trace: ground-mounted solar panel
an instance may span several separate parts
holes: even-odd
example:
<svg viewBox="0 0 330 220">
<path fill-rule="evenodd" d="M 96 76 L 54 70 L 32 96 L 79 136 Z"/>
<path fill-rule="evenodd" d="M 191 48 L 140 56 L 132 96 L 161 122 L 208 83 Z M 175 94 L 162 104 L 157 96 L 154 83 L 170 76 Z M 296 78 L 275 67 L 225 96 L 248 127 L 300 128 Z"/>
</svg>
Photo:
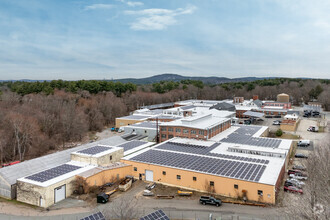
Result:
<svg viewBox="0 0 330 220">
<path fill-rule="evenodd" d="M 95 147 L 91 147 L 83 150 L 78 151 L 77 153 L 87 154 L 89 155 L 93 155 L 106 151 L 111 149 L 111 147 L 99 146 L 93 146 Z"/>
<path fill-rule="evenodd" d="M 142 145 L 146 144 L 147 142 L 136 140 L 132 140 L 134 141 L 130 141 L 120 145 L 117 146 L 119 147 L 123 147 L 124 149 L 124 151 L 130 150 Z"/>
<path fill-rule="evenodd" d="M 139 219 L 142 220 L 170 220 L 168 216 L 161 210 L 158 210 L 145 216 Z"/>
<path fill-rule="evenodd" d="M 39 182 L 44 182 L 60 176 L 78 169 L 81 168 L 81 167 L 69 164 L 64 164 L 59 166 L 40 172 L 24 178 Z"/>
<path fill-rule="evenodd" d="M 81 220 L 105 220 L 105 218 L 103 214 L 101 213 L 103 212 L 97 212 L 99 213 L 92 214 L 90 215 L 80 219 Z"/>
</svg>

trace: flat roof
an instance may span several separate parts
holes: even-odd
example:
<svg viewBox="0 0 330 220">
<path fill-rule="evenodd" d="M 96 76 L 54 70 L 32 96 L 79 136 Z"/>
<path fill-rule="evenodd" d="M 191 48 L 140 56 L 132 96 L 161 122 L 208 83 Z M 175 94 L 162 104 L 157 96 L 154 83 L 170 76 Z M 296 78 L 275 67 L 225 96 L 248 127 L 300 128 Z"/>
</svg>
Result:
<svg viewBox="0 0 330 220">
<path fill-rule="evenodd" d="M 244 112 L 243 115 L 253 117 L 260 118 L 264 116 L 264 113 L 255 112 L 251 111 L 246 111 L 248 112 Z"/>
<path fill-rule="evenodd" d="M 131 125 L 123 126 L 126 127 L 137 128 L 150 129 L 154 129 L 158 128 L 156 126 L 156 122 L 146 121 L 142 121 L 144 122 L 136 123 Z M 161 123 L 162 122 L 159 122 L 159 126 Z"/>
<path fill-rule="evenodd" d="M 211 115 L 213 114 L 201 114 L 203 115 L 189 116 L 185 117 L 181 119 L 169 122 L 165 122 L 160 125 L 163 126 L 179 126 L 192 128 L 201 129 L 206 129 L 211 128 L 217 125 L 225 122 L 230 120 L 229 118 L 225 118 L 215 117 Z"/>
<path fill-rule="evenodd" d="M 70 161 L 70 162 L 63 164 L 59 166 L 48 169 L 46 169 L 40 172 L 18 179 L 18 181 L 20 181 L 32 184 L 43 187 L 47 187 L 74 176 L 89 170 L 95 168 L 96 166 L 76 161 Z M 62 171 L 62 167 L 64 167 L 69 167 L 68 169 L 64 168 L 64 171 Z"/>
<path fill-rule="evenodd" d="M 95 145 L 97 146 L 93 146 L 80 151 L 74 152 L 72 154 L 85 156 L 94 157 L 96 158 L 99 157 L 106 155 L 119 150 L 120 148 L 112 146 L 104 145 Z"/>
<path fill-rule="evenodd" d="M 134 114 L 136 115 L 130 115 L 122 117 L 118 118 L 120 119 L 131 120 L 145 120 L 153 116 L 147 115 L 140 115 Z"/>
<path fill-rule="evenodd" d="M 147 149 L 142 150 L 123 158 L 123 160 L 134 161 L 143 163 L 152 164 L 197 172 L 206 173 L 211 175 L 220 176 L 271 185 L 275 185 L 285 161 L 286 156 L 289 151 L 292 141 L 260 137 L 256 136 L 261 134 L 268 128 L 264 126 L 234 126 L 221 133 L 221 137 L 216 138 L 206 141 L 196 140 L 176 137 Z M 252 138 L 253 141 L 249 141 L 242 143 L 238 143 L 234 138 L 232 142 L 226 141 L 222 141 L 232 134 L 237 135 L 241 135 Z M 233 151 L 233 149 L 242 149 L 248 152 L 253 151 L 261 152 L 263 154 L 255 154 Z"/>
</svg>

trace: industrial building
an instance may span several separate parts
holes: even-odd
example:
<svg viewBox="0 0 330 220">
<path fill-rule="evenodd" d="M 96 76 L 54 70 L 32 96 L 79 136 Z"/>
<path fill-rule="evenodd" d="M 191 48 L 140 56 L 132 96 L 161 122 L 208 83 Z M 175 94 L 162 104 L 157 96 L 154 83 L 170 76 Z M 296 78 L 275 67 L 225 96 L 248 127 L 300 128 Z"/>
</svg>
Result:
<svg viewBox="0 0 330 220">
<path fill-rule="evenodd" d="M 178 186 L 186 189 L 195 190 L 206 192 L 212 192 L 221 195 L 234 198 L 246 196 L 248 200 L 261 202 L 275 204 L 276 194 L 286 168 L 291 150 L 292 140 L 284 140 L 262 137 L 268 134 L 268 128 L 261 126 L 233 126 L 207 141 L 184 138 L 173 138 L 147 149 L 138 152 L 125 157 L 121 160 L 123 163 L 132 165 L 133 170 L 132 175 L 137 178 L 160 183 L 172 186 Z"/>
<path fill-rule="evenodd" d="M 162 142 L 166 140 L 170 139 L 174 137 L 182 137 L 198 139 L 207 140 L 218 134 L 231 126 L 231 118 L 221 118 L 212 116 L 212 114 L 206 114 L 204 115 L 200 115 L 188 117 L 182 118 L 184 119 L 176 120 L 171 122 L 163 123 L 159 126 L 160 132 L 160 141 Z"/>
<path fill-rule="evenodd" d="M 175 103 L 168 109 L 140 109 L 127 116 L 116 119 L 116 127 L 121 127 L 126 132 L 121 137 L 117 136 L 48 155 L 0 169 L 0 196 L 3 197 L 46 208 L 70 196 L 77 188 L 77 180 L 82 180 L 89 187 L 102 185 L 131 175 L 139 179 L 205 192 L 210 192 L 233 198 L 245 197 L 249 200 L 275 204 L 276 193 L 287 165 L 293 141 L 267 138 L 269 128 L 262 126 L 248 126 L 232 124 L 236 116 L 258 118 L 267 114 L 268 109 L 277 112 L 288 112 L 283 106 L 274 106 L 270 108 L 265 108 L 264 103 L 255 95 L 254 99 L 246 100 L 242 97 L 236 97 L 231 100 L 216 101 L 208 100 L 189 100 Z M 279 100 L 285 103 L 288 98 L 282 94 Z M 289 114 L 285 120 L 292 120 Z M 158 135 L 160 143 L 156 144 Z"/>
<path fill-rule="evenodd" d="M 76 189 L 76 178 L 81 176 L 91 186 L 98 186 L 110 181 L 112 178 L 120 179 L 130 174 L 131 170 L 126 167 L 130 166 L 119 162 L 123 156 L 131 154 L 139 150 L 149 147 L 153 143 L 135 140 L 131 141 L 126 141 L 120 137 L 116 136 L 96 142 L 84 145 L 24 162 L 8 167 L 0 168 L 1 182 L 1 196 L 10 199 L 16 199 L 22 202 L 46 208 L 64 199 L 72 194 Z"/>
</svg>

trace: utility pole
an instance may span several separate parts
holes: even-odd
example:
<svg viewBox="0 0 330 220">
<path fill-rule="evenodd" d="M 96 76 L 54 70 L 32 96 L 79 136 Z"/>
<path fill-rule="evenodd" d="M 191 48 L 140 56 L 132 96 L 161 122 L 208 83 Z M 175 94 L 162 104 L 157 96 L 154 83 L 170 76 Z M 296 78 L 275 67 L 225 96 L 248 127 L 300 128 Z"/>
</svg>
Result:
<svg viewBox="0 0 330 220">
<path fill-rule="evenodd" d="M 159 143 L 159 135 L 158 122 L 158 117 L 156 117 L 156 143 Z"/>
</svg>

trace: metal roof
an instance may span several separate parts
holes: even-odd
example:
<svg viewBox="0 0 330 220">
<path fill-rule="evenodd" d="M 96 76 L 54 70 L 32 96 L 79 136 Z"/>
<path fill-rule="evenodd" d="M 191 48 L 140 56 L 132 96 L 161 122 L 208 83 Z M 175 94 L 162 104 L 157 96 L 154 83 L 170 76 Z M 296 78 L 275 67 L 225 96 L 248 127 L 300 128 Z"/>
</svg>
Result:
<svg viewBox="0 0 330 220">
<path fill-rule="evenodd" d="M 264 113 L 250 111 L 246 111 L 248 112 L 243 113 L 243 115 L 253 117 L 260 118 L 264 116 Z"/>
<path fill-rule="evenodd" d="M 146 119 L 151 117 L 152 116 L 144 115 L 127 115 L 129 116 L 120 117 L 120 119 L 133 120 L 141 120 Z"/>
<path fill-rule="evenodd" d="M 115 136 L 113 137 L 94 142 L 86 144 L 76 147 L 54 153 L 33 159 L 22 162 L 21 163 L 6 167 L 0 169 L 0 175 L 7 183 L 11 185 L 15 184 L 17 179 L 48 169 L 52 168 L 59 165 L 69 162 L 71 159 L 71 153 L 100 144 L 108 145 L 113 146 L 126 142 L 124 139 L 119 136 Z"/>
</svg>

